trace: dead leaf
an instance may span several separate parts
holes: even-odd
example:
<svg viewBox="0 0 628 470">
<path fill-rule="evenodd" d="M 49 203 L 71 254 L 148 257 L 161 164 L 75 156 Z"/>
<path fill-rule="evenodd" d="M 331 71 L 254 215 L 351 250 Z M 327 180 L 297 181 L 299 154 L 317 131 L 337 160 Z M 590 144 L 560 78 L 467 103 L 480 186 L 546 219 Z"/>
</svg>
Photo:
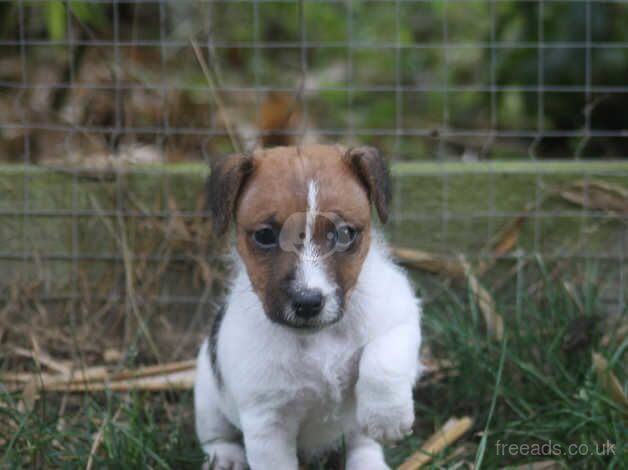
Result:
<svg viewBox="0 0 628 470">
<path fill-rule="evenodd" d="M 628 190 L 620 186 L 611 184 L 603 181 L 594 180 L 592 181 L 579 181 L 575 182 L 560 192 L 561 197 L 567 201 L 585 208 L 609 211 L 621 214 L 628 214 Z"/>
<path fill-rule="evenodd" d="M 493 247 L 488 260 L 481 260 L 476 267 L 476 271 L 480 276 L 487 272 L 495 262 L 495 260 L 508 253 L 515 247 L 518 241 L 520 231 L 527 216 L 520 216 L 507 224 L 497 235 L 491 244 Z"/>
<path fill-rule="evenodd" d="M 464 269 L 457 261 L 441 256 L 418 250 L 398 247 L 391 247 L 391 254 L 402 264 L 409 267 L 426 271 L 431 273 L 444 275 L 453 279 L 464 279 Z"/>
<path fill-rule="evenodd" d="M 505 226 L 499 234 L 492 253 L 494 257 L 502 256 L 510 251 L 515 247 L 518 240 L 519 234 L 527 216 L 519 216 Z"/>
<path fill-rule="evenodd" d="M 19 411 L 30 411 L 34 408 L 37 398 L 38 385 L 37 384 L 37 378 L 33 377 L 22 389 L 22 398 L 18 407 L 22 409 Z"/>
<path fill-rule="evenodd" d="M 619 407 L 623 409 L 625 415 L 628 416 L 628 400 L 619 381 L 612 371 L 608 367 L 608 361 L 600 354 L 596 352 L 592 352 L 592 363 L 595 372 L 609 396 Z"/>
</svg>

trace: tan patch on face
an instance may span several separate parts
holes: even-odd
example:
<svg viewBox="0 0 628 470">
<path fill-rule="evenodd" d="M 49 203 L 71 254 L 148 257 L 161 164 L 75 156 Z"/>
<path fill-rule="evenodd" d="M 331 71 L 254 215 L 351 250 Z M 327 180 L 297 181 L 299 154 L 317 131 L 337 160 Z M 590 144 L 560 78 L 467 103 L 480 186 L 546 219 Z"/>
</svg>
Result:
<svg viewBox="0 0 628 470">
<path fill-rule="evenodd" d="M 254 169 L 241 194 L 236 211 L 237 248 L 245 264 L 251 282 L 267 309 L 281 297 L 286 281 L 294 272 L 298 258 L 297 254 L 283 251 L 279 248 L 265 253 L 258 249 L 252 239 L 252 233 L 265 224 L 275 224 L 279 229 L 294 213 L 305 213 L 307 209 L 308 183 L 313 180 L 318 188 L 317 207 L 318 213 L 336 213 L 348 224 L 359 229 L 359 234 L 353 246 L 345 252 L 336 252 L 322 259 L 326 272 L 341 290 L 345 301 L 355 284 L 370 244 L 370 206 L 365 188 L 343 159 L 346 149 L 339 146 L 317 146 L 284 147 L 258 152 L 253 157 Z M 320 238 L 326 233 L 319 233 Z"/>
</svg>

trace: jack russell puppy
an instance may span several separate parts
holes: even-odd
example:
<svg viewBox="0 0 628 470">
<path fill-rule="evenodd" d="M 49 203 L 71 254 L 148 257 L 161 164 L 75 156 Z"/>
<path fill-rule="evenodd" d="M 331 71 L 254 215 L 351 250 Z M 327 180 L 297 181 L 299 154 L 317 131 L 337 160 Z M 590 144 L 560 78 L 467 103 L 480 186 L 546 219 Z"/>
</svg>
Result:
<svg viewBox="0 0 628 470">
<path fill-rule="evenodd" d="M 194 394 L 196 431 L 210 468 L 224 470 L 297 470 L 299 457 L 307 459 L 345 443 L 347 470 L 388 470 L 380 443 L 398 440 L 411 432 L 414 419 L 412 390 L 420 370 L 420 304 L 405 273 L 390 260 L 384 242 L 371 221 L 371 205 L 383 223 L 387 219 L 390 196 L 389 174 L 383 160 L 374 148 L 314 145 L 260 150 L 251 155 L 233 155 L 215 164 L 208 182 L 209 206 L 215 232 L 225 234 L 234 219 L 236 239 L 235 261 L 236 272 L 226 304 L 214 320 L 210 337 L 202 344 L 198 357 Z"/>
</svg>

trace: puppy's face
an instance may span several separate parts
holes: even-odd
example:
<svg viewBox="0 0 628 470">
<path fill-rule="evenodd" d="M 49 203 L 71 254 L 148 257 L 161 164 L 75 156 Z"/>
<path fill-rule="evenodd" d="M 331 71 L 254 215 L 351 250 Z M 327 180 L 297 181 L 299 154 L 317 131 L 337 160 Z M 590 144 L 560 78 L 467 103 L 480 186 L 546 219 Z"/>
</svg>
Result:
<svg viewBox="0 0 628 470">
<path fill-rule="evenodd" d="M 214 216 L 214 226 L 219 231 L 225 231 L 231 216 L 235 215 L 237 249 L 244 263 L 253 288 L 260 299 L 270 320 L 305 332 L 313 331 L 334 323 L 342 317 L 345 305 L 354 287 L 370 245 L 371 201 L 377 207 L 380 218 L 385 219 L 389 196 L 387 171 L 382 160 L 373 148 L 363 147 L 349 150 L 333 146 L 280 147 L 248 156 L 235 155 L 223 160 L 213 169 L 209 187 L 210 207 Z"/>
</svg>

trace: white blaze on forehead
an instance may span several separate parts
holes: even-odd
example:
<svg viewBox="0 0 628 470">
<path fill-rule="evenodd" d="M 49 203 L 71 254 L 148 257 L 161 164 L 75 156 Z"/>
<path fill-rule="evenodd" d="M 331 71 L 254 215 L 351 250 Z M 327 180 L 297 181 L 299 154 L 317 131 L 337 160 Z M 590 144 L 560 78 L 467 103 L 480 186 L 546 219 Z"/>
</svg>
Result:
<svg viewBox="0 0 628 470">
<path fill-rule="evenodd" d="M 305 229 L 304 252 L 305 252 L 314 256 L 315 247 L 313 240 L 313 233 L 317 210 L 317 200 L 318 188 L 316 183 L 313 179 L 308 182 L 307 202 L 306 225 Z"/>
<path fill-rule="evenodd" d="M 300 256 L 299 264 L 297 270 L 296 287 L 307 288 L 311 289 L 316 288 L 320 289 L 324 295 L 328 295 L 333 292 L 333 287 L 330 282 L 322 264 L 319 250 L 315 242 L 314 233 L 316 217 L 318 213 L 317 201 L 318 191 L 318 186 L 315 181 L 311 180 L 308 182 L 307 203 L 307 209 L 305 225 L 304 242 L 303 250 Z"/>
</svg>

